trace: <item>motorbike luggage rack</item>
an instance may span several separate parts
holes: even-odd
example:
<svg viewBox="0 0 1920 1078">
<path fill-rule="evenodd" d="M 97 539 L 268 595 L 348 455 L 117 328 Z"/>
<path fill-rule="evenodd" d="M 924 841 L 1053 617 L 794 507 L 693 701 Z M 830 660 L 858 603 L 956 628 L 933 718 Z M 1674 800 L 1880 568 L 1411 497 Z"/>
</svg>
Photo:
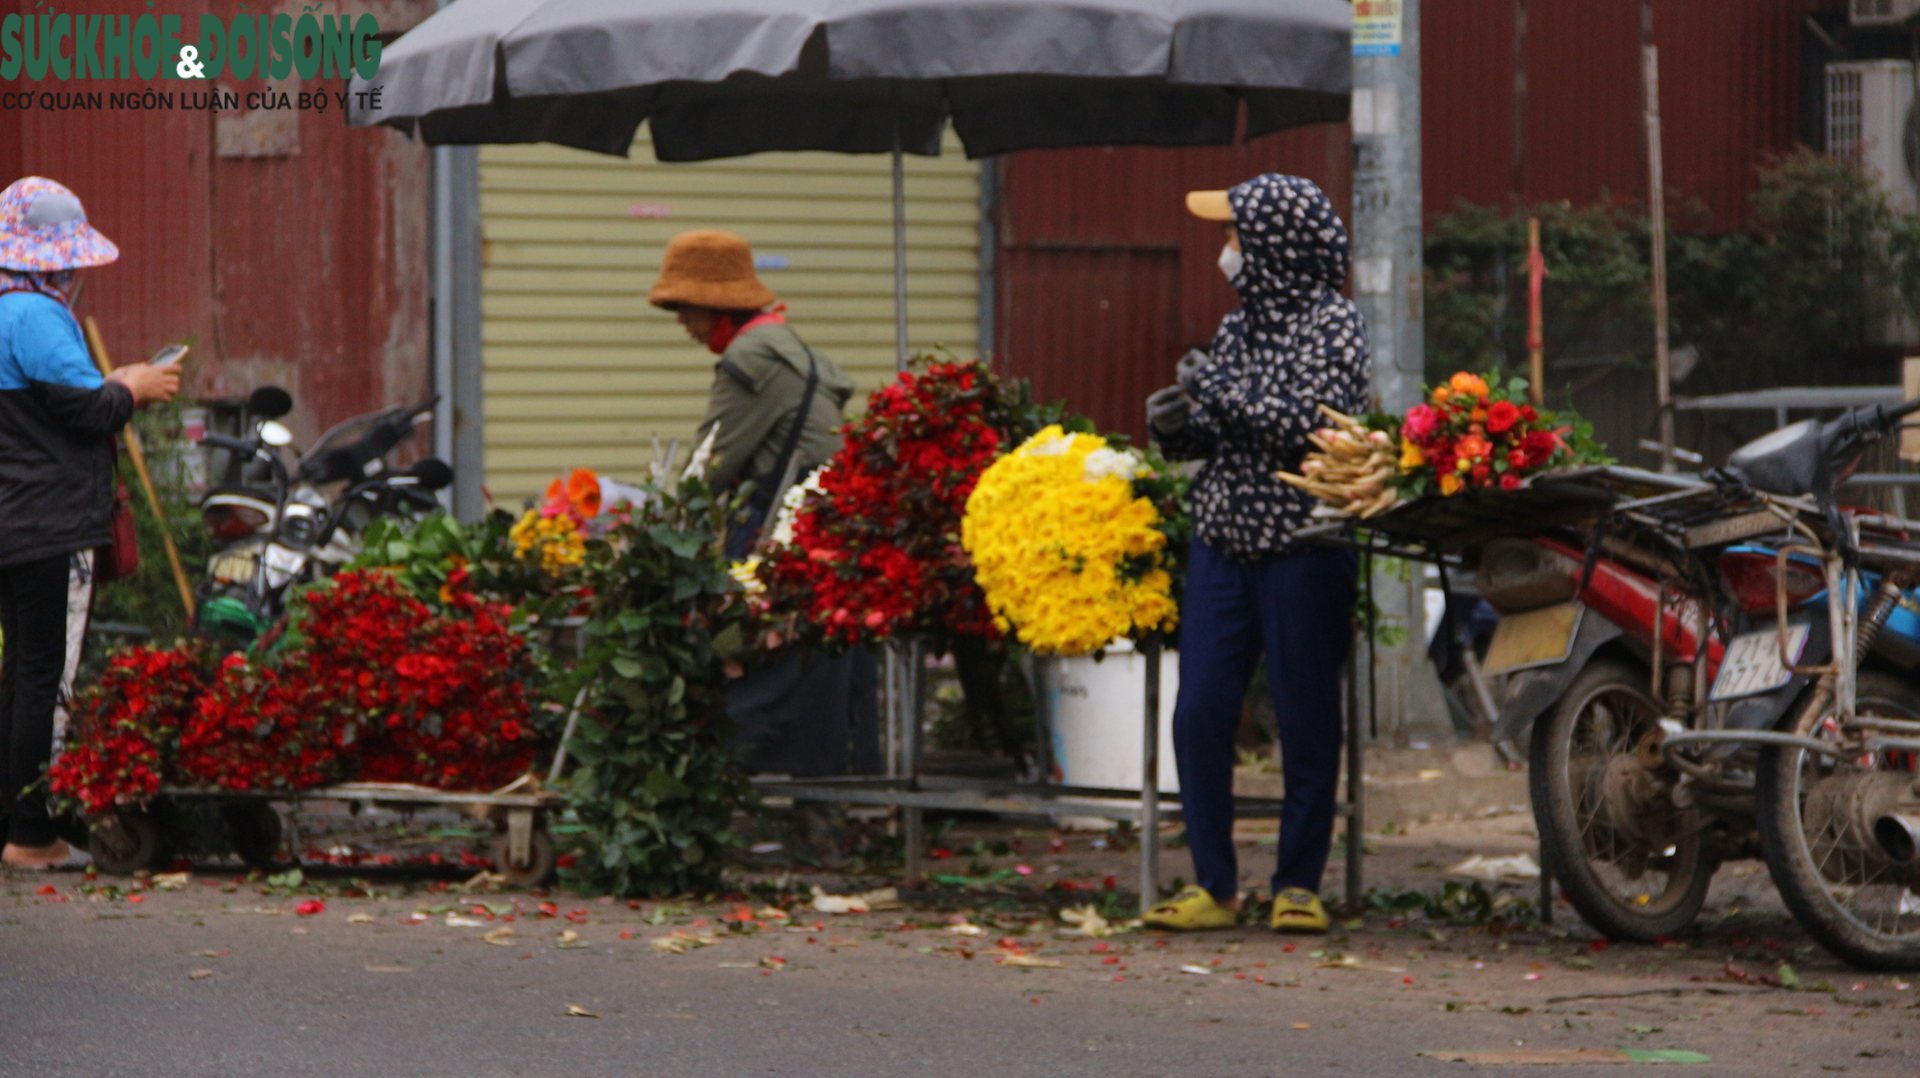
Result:
<svg viewBox="0 0 1920 1078">
<path fill-rule="evenodd" d="M 1399 505 L 1369 519 L 1344 516 L 1295 531 L 1296 539 L 1315 544 L 1347 547 L 1372 553 L 1458 567 L 1462 553 L 1491 539 L 1562 527 L 1588 525 L 1625 504 L 1689 497 L 1714 489 L 1696 475 L 1658 473 L 1624 466 L 1608 465 L 1548 470 L 1531 477 L 1524 486 L 1511 490 L 1482 490 L 1450 497 L 1432 495 Z"/>
</svg>

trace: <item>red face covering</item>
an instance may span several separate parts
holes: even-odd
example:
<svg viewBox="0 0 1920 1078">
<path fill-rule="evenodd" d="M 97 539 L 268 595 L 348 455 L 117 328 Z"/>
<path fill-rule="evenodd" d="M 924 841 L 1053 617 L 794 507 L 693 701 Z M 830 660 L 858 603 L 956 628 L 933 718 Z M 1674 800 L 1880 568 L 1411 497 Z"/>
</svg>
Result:
<svg viewBox="0 0 1920 1078">
<path fill-rule="evenodd" d="M 733 312 L 717 312 L 707 346 L 715 355 L 723 354 L 728 346 L 742 333 L 763 324 L 784 324 L 785 304 L 780 304 L 767 311 L 754 313 L 743 322 L 736 322 L 737 315 Z"/>
</svg>

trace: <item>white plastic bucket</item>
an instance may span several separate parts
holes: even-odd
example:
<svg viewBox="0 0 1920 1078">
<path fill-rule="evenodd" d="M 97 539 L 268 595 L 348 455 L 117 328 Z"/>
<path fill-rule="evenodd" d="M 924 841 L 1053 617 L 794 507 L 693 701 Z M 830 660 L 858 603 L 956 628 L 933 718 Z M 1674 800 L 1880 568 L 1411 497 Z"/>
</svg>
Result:
<svg viewBox="0 0 1920 1078">
<path fill-rule="evenodd" d="M 1122 641 L 1107 649 L 1103 661 L 1087 657 L 1049 659 L 1044 665 L 1052 748 L 1061 782 L 1067 785 L 1140 790 L 1144 724 L 1145 662 L 1128 641 Z M 1172 793 L 1179 790 L 1171 731 L 1174 706 L 1178 690 L 1178 653 L 1167 649 L 1161 654 L 1159 778 L 1161 791 Z"/>
</svg>

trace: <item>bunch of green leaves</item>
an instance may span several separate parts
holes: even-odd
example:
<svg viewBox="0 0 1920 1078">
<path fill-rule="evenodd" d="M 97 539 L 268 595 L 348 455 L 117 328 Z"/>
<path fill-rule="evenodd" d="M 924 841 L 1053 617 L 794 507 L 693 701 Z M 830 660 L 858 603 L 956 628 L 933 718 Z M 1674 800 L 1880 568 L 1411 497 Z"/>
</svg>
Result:
<svg viewBox="0 0 1920 1078">
<path fill-rule="evenodd" d="M 449 576 L 459 569 L 466 570 L 465 587 L 485 600 L 513 605 L 524 622 L 529 616 L 549 619 L 563 615 L 581 601 L 577 590 L 556 588 L 553 581 L 518 556 L 508 534 L 515 518 L 504 510 L 496 510 L 480 522 L 466 525 L 446 514 L 433 514 L 413 523 L 387 518 L 373 520 L 363 533 L 361 552 L 350 568 L 383 568 L 395 574 L 420 599 L 436 609 L 445 608 Z"/>
<path fill-rule="evenodd" d="M 587 632 L 585 703 L 578 731 L 568 746 L 579 766 L 567 782 L 574 807 L 586 829 L 584 849 L 562 878 L 576 890 L 634 896 L 710 892 L 720 887 L 723 855 L 737 841 L 730 828 L 734 809 L 750 797 L 750 788 L 732 750 L 722 687 L 742 647 L 746 603 L 729 572 L 721 537 L 731 502 L 696 477 L 670 490 L 653 487 L 628 520 L 589 544 L 584 576 L 593 595 Z"/>
<path fill-rule="evenodd" d="M 1007 451 L 1017 447 L 1046 427 L 1058 424 L 1065 433 L 1099 434 L 1094 422 L 1089 417 L 1069 411 L 1065 399 L 1048 402 L 1037 401 L 1034 397 L 1031 382 L 1023 378 L 996 378 L 997 391 L 986 399 L 986 419 L 1000 433 Z M 1125 442 L 1124 437 L 1109 437 L 1115 441 Z"/>
</svg>

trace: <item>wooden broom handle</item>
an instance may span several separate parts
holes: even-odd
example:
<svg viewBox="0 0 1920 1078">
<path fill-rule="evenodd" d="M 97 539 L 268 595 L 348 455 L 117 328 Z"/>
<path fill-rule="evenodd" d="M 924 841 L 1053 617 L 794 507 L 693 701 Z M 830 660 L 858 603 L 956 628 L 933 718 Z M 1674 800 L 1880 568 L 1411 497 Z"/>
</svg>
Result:
<svg viewBox="0 0 1920 1078">
<path fill-rule="evenodd" d="M 165 511 L 152 483 L 137 430 L 129 423 L 123 432 L 129 455 L 153 515 L 159 524 L 163 543 L 188 621 L 192 622 L 196 612 L 193 592 L 168 524 Z M 112 373 L 113 367 L 94 317 L 88 316 L 83 321 L 85 337 L 94 361 L 104 376 Z"/>
</svg>

